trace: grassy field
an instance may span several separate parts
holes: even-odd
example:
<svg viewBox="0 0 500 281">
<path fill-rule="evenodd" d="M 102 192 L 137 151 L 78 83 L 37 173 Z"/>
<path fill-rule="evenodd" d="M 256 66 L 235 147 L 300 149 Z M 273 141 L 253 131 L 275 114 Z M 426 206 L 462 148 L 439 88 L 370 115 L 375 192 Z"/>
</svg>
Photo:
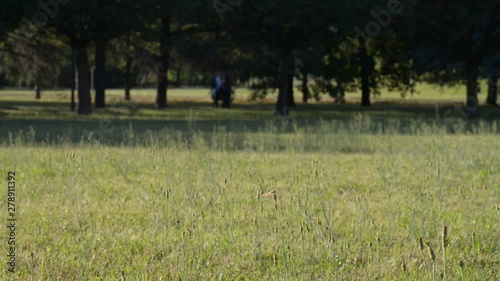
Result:
<svg viewBox="0 0 500 281">
<path fill-rule="evenodd" d="M 78 116 L 68 111 L 67 95 L 48 94 L 40 101 L 34 101 L 30 93 L 0 92 L 0 158 L 5 188 L 0 216 L 3 225 L 7 219 L 7 172 L 16 171 L 16 213 L 17 273 L 10 274 L 6 265 L 8 246 L 5 240 L 0 247 L 2 251 L 0 275 L 10 280 L 489 280 L 500 280 L 500 125 L 497 108 L 483 108 L 479 118 L 465 121 L 453 109 L 454 96 L 451 89 L 441 97 L 426 93 L 409 101 L 387 96 L 369 109 L 361 109 L 357 104 L 335 105 L 326 102 L 300 105 L 289 118 L 277 118 L 272 115 L 273 105 L 267 101 L 248 102 L 241 98 L 230 111 L 211 109 L 206 90 L 172 91 L 171 108 L 161 111 L 152 108 L 150 93 L 132 94 L 137 99 L 131 104 L 121 102 L 117 93 L 110 93 L 111 106 L 90 116 Z M 442 237 L 444 225 L 447 229 L 446 249 Z"/>
</svg>

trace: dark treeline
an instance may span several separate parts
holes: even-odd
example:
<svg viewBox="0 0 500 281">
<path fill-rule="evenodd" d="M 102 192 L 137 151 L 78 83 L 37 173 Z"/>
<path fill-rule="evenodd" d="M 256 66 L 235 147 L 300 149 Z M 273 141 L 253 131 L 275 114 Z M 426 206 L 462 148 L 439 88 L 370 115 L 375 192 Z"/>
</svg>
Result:
<svg viewBox="0 0 500 281">
<path fill-rule="evenodd" d="M 301 90 L 303 103 L 326 94 L 343 103 L 345 93 L 361 90 L 361 105 L 369 106 L 371 96 L 386 88 L 406 94 L 413 91 L 415 83 L 426 82 L 444 85 L 463 83 L 467 89 L 464 95 L 465 108 L 473 115 L 478 111 L 478 81 L 482 78 L 489 80 L 488 104 L 497 104 L 500 55 L 500 4 L 499 0 L 459 1 L 334 0 L 188 0 L 2 0 L 0 7 L 0 86 L 33 86 L 39 99 L 43 89 L 73 86 L 72 77 L 76 77 L 78 98 L 78 114 L 90 114 L 93 107 L 106 107 L 105 88 L 124 87 L 124 99 L 131 99 L 130 89 L 139 86 L 156 87 L 156 104 L 158 108 L 166 108 L 168 104 L 167 92 L 170 87 L 207 85 L 216 71 L 231 72 L 236 83 L 253 88 L 255 97 L 264 97 L 269 89 L 278 89 L 276 113 L 287 116 L 290 108 L 296 106 L 292 91 Z M 95 96 L 92 101 L 90 85 L 91 73 L 94 73 Z M 294 85 L 294 81 L 300 81 L 301 86 Z"/>
</svg>

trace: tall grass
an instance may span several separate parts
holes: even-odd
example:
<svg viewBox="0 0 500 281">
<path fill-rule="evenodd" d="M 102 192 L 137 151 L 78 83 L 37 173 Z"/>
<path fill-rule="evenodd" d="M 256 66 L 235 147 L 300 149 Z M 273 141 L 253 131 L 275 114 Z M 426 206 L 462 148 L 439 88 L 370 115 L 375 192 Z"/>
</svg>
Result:
<svg viewBox="0 0 500 281">
<path fill-rule="evenodd" d="M 427 280 L 432 269 L 436 280 L 442 274 L 449 280 L 494 280 L 499 274 L 499 213 L 495 207 L 500 205 L 500 180 L 498 124 L 449 124 L 414 121 L 404 126 L 397 120 L 376 121 L 359 116 L 346 122 L 322 121 L 306 126 L 297 121 L 283 120 L 270 121 L 259 128 L 241 128 L 237 131 L 221 127 L 210 130 L 165 130 L 143 132 L 134 126 L 119 129 L 109 138 L 79 138 L 70 133 L 40 138 L 45 132 L 14 132 L 2 139 L 0 158 L 5 170 L 18 171 L 19 223 L 18 271 L 13 279 L 68 280 Z M 423 244 L 436 245 L 444 242 L 431 259 Z M 439 235 L 445 224 L 454 231 L 445 240 Z M 9 276 L 3 266 L 1 276 Z M 436 259 L 436 254 L 442 254 L 443 259 Z"/>
<path fill-rule="evenodd" d="M 201 146 L 216 150 L 231 151 L 237 150 L 256 151 L 290 151 L 295 152 L 344 150 L 343 152 L 370 150 L 370 144 L 365 144 L 365 138 L 377 136 L 382 137 L 401 136 L 418 137 L 436 135 L 491 135 L 500 134 L 500 121 L 486 121 L 470 122 L 460 119 L 443 121 L 395 119 L 391 118 L 378 120 L 361 114 L 347 120 L 309 120 L 281 119 L 264 121 L 260 124 L 253 124 L 249 128 L 246 122 L 238 121 L 221 124 L 217 123 L 198 129 L 197 120 L 188 120 L 184 125 L 171 128 L 166 125 L 153 130 L 145 129 L 141 126 L 134 127 L 134 122 L 123 123 L 111 126 L 111 130 L 101 130 L 96 123 L 96 128 L 75 126 L 68 129 L 62 129 L 51 134 L 41 131 L 36 131 L 32 126 L 25 130 L 12 128 L 4 135 L 0 135 L 0 145 L 7 146 L 19 145 L 42 146 L 88 145 L 93 146 L 148 147 L 154 146 L 158 147 L 173 146 L 183 148 L 195 148 Z"/>
</svg>

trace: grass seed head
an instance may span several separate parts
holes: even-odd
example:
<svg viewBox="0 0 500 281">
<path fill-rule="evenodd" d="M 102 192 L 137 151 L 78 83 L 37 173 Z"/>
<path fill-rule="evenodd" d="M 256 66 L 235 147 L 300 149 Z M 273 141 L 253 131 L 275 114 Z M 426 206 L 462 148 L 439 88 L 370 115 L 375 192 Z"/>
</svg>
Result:
<svg viewBox="0 0 500 281">
<path fill-rule="evenodd" d="M 426 244 L 428 248 L 429 255 L 432 261 L 435 262 L 435 254 L 432 248 L 429 243 L 426 243 Z"/>
<path fill-rule="evenodd" d="M 447 231 L 447 226 L 445 225 L 443 229 L 442 243 L 443 247 L 443 248 L 447 248 L 448 244 Z"/>
</svg>

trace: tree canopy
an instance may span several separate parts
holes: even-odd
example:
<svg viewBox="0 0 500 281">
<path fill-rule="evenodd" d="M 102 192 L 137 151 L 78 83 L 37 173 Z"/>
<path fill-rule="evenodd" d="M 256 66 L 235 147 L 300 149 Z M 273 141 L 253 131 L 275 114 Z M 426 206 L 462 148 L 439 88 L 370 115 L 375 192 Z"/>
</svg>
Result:
<svg viewBox="0 0 500 281">
<path fill-rule="evenodd" d="M 464 96 L 465 107 L 470 114 L 477 114 L 479 104 L 477 95 L 478 81 L 482 78 L 490 79 L 490 85 L 497 86 L 500 59 L 500 4 L 493 0 L 468 1 L 328 0 L 287 1 L 239 0 L 192 1 L 170 0 L 163 1 L 155 0 L 136 1 L 128 0 L 71 0 L 23 1 L 5 0 L 0 6 L 0 74 L 12 84 L 34 85 L 38 89 L 58 86 L 62 76 L 71 80 L 71 60 L 73 56 L 77 71 L 79 114 L 92 113 L 90 70 L 95 67 L 95 107 L 105 107 L 105 87 L 124 86 L 126 99 L 130 99 L 130 88 L 139 83 L 148 84 L 157 88 L 156 107 L 166 109 L 168 87 L 184 85 L 206 85 L 215 71 L 231 72 L 237 85 L 247 85 L 255 91 L 254 97 L 263 97 L 271 90 L 278 90 L 276 113 L 285 116 L 296 104 L 292 94 L 296 88 L 302 91 L 304 103 L 313 97 L 318 99 L 325 93 L 341 103 L 346 92 L 361 90 L 361 105 L 370 106 L 370 96 L 379 94 L 382 87 L 405 94 L 419 81 L 442 84 L 464 83 L 468 88 Z M 496 98 L 488 97 L 490 104 L 496 104 Z M 72 85 L 67 81 L 63 81 L 62 86 Z M 301 87 L 295 87 L 295 82 L 300 81 Z M 112 75 L 112 82 L 105 80 Z"/>
</svg>

